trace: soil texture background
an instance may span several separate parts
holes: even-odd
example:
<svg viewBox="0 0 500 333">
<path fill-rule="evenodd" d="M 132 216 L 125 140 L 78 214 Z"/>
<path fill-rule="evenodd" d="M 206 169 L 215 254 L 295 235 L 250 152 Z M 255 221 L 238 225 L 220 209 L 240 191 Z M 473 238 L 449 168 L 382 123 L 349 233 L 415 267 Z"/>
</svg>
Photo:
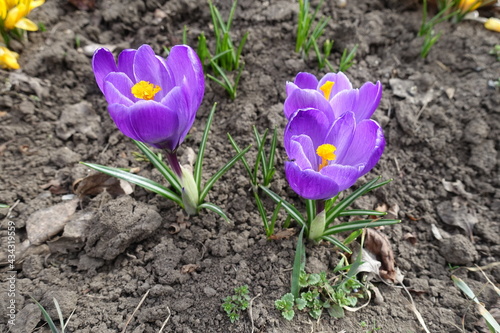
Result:
<svg viewBox="0 0 500 333">
<path fill-rule="evenodd" d="M 123 168 L 140 168 L 139 174 L 161 182 L 161 175 L 147 163 L 137 161 L 132 153 L 138 150 L 129 139 L 119 132 L 107 113 L 105 100 L 96 85 L 91 68 L 92 49 L 101 44 L 116 51 L 148 44 L 163 57 L 165 48 L 181 43 L 183 26 L 188 28 L 188 43 L 194 47 L 201 32 L 214 41 L 208 4 L 203 0 L 100 0 L 92 10 L 80 10 L 65 0 L 49 0 L 30 15 L 31 20 L 44 23 L 46 31 L 34 33 L 19 47 L 21 71 L 0 71 L 0 201 L 16 207 L 0 210 L 3 245 L 10 220 L 16 224 L 16 326 L 8 326 L 6 316 L 0 317 L 0 332 L 49 332 L 30 295 L 57 317 L 52 299 L 56 297 L 66 318 L 74 310 L 67 332 L 121 332 L 143 296 L 150 292 L 127 326 L 127 332 L 157 332 L 168 317 L 165 332 L 365 332 L 363 321 L 383 332 L 423 332 L 406 293 L 398 286 L 377 284 L 383 298 L 337 321 L 325 315 L 318 321 L 300 312 L 292 322 L 284 320 L 273 302 L 289 291 L 296 237 L 271 241 L 266 239 L 243 166 L 240 162 L 217 182 L 207 199 L 223 208 L 230 216 L 231 224 L 209 211 L 187 219 L 172 202 L 137 187 L 128 195 L 116 196 L 114 191 L 65 201 L 74 181 L 94 173 L 78 162 L 83 161 Z M 479 22 L 443 23 L 438 27 L 444 33 L 425 61 L 418 56 L 423 39 L 417 38 L 422 8 L 414 1 L 355 0 L 340 9 L 335 1 L 326 1 L 320 12 L 331 17 L 324 36 L 335 40 L 331 61 L 336 67 L 343 49 L 359 45 L 355 63 L 346 73 L 356 88 L 367 81 L 381 81 L 385 92 L 374 117 L 384 129 L 388 145 L 378 165 L 353 188 L 379 175 L 395 181 L 357 201 L 356 208 L 372 209 L 381 204 L 394 209 L 403 223 L 382 229 L 390 241 L 406 285 L 430 332 L 459 332 L 463 315 L 467 332 L 482 332 L 480 318 L 449 278 L 453 273 L 463 279 L 478 293 L 488 309 L 499 308 L 500 300 L 481 273 L 449 268 L 455 266 L 483 266 L 500 261 L 500 180 L 499 176 L 500 122 L 500 92 L 492 83 L 500 78 L 500 63 L 488 52 L 499 42 L 498 34 L 485 30 Z M 205 97 L 191 132 L 179 151 L 186 156 L 190 146 L 196 151 L 212 104 L 218 103 L 203 165 L 206 180 L 234 155 L 226 135 L 230 133 L 241 147 L 253 143 L 252 124 L 261 131 L 277 128 L 281 136 L 277 151 L 277 170 L 271 188 L 304 211 L 304 204 L 290 189 L 284 177 L 283 164 L 286 158 L 281 140 L 286 121 L 282 111 L 286 84 L 302 71 L 323 75 L 313 59 L 304 60 L 294 50 L 298 3 L 290 0 L 239 0 L 232 30 L 235 40 L 250 32 L 243 54 L 244 66 L 236 99 L 232 102 L 222 88 L 207 78 Z M 249 286 L 252 304 L 233 325 L 221 308 L 222 299 L 244 284 Z M 329 244 L 308 245 L 308 272 L 332 270 L 340 259 L 337 250 Z M 43 220 L 49 225 L 73 225 L 73 231 L 57 229 L 56 234 L 32 236 Z M 484 271 L 493 283 L 500 284 L 500 266 Z M 219 0 L 216 5 L 226 17 L 232 3 Z M 9 301 L 3 288 L 0 301 L 3 314 Z M 246 155 L 251 162 L 255 159 L 255 148 Z M 2 264 L 6 263 L 6 246 L 2 246 Z"/>
</svg>

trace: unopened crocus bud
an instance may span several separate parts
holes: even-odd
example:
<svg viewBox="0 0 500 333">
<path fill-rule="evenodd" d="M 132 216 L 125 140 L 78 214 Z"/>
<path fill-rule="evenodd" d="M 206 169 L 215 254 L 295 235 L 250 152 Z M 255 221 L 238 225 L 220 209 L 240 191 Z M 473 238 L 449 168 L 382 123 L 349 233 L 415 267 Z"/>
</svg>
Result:
<svg viewBox="0 0 500 333">
<path fill-rule="evenodd" d="M 326 214 L 324 210 L 321 213 L 317 214 L 313 221 L 312 220 L 309 232 L 309 239 L 316 240 L 314 241 L 319 241 L 321 236 L 323 235 L 325 229 L 326 219 Z"/>
<path fill-rule="evenodd" d="M 191 167 L 187 167 L 181 166 L 182 175 L 181 179 L 182 193 L 182 198 L 184 206 L 185 211 L 190 215 L 196 215 L 198 211 L 199 194 L 197 185 L 194 179 L 193 173 Z"/>
<path fill-rule="evenodd" d="M 492 31 L 500 32 L 500 19 L 496 18 L 489 18 L 484 24 L 485 28 Z"/>
</svg>

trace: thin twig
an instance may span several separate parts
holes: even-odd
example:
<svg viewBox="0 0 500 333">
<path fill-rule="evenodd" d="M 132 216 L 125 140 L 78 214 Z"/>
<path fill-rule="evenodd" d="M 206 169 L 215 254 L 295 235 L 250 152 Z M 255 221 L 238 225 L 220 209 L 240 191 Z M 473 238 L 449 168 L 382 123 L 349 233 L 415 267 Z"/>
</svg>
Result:
<svg viewBox="0 0 500 333">
<path fill-rule="evenodd" d="M 141 300 L 129 318 L 126 323 L 124 328 L 123 329 L 121 333 L 125 333 L 128 325 L 131 321 L 135 314 L 141 306 L 145 300 L 148 295 L 150 291 L 150 289 L 149 289 L 142 298 Z"/>
<path fill-rule="evenodd" d="M 248 312 L 249 310 L 249 315 L 251 322 L 252 328 L 251 333 L 253 333 L 255 329 L 254 322 L 253 318 L 252 309 L 253 302 L 256 298 L 261 296 L 260 292 L 259 294 L 255 296 L 255 297 L 250 300 L 249 305 Z"/>
<path fill-rule="evenodd" d="M 5 218 L 3 219 L 6 220 L 10 217 L 10 216 L 14 208 L 19 204 L 20 200 L 18 200 L 10 207 L 9 208 L 8 212 Z"/>
<path fill-rule="evenodd" d="M 171 312 L 168 306 L 167 305 L 168 315 L 168 316 L 162 325 L 159 331 L 159 333 L 162 333 L 164 328 L 168 322 L 171 316 Z"/>
</svg>

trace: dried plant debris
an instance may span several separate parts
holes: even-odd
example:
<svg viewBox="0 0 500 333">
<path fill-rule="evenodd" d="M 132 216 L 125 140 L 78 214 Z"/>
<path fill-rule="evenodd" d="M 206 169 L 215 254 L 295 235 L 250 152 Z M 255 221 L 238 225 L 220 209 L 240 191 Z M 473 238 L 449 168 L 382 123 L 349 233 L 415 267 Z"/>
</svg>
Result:
<svg viewBox="0 0 500 333">
<path fill-rule="evenodd" d="M 378 261 L 380 262 L 379 274 L 381 278 L 392 281 L 393 282 L 397 281 L 397 275 L 395 267 L 395 261 L 394 256 L 391 245 L 387 237 L 383 234 L 371 228 L 367 228 L 365 231 L 365 239 L 364 244 L 365 248 L 363 253 L 368 252 Z M 375 267 L 373 262 L 371 263 L 372 267 Z"/>
<path fill-rule="evenodd" d="M 472 241 L 473 229 L 475 224 L 479 222 L 475 212 L 471 211 L 466 205 L 460 197 L 456 197 L 449 201 L 445 201 L 437 205 L 436 208 L 438 214 L 442 221 L 447 224 L 453 226 L 460 228 L 465 231 Z"/>
<path fill-rule="evenodd" d="M 86 196 L 95 196 L 105 191 L 110 194 L 114 198 L 123 195 L 127 195 L 133 192 L 133 189 L 131 184 L 123 180 L 118 179 L 102 173 L 96 173 L 81 179 L 77 179 L 73 184 L 73 192 L 79 196 L 80 198 Z"/>
</svg>

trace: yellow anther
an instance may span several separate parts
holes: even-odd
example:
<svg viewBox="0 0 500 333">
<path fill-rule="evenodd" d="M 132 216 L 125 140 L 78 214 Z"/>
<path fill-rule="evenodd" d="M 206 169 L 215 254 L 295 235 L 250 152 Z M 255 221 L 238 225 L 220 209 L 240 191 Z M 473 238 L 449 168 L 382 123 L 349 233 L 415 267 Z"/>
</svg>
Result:
<svg viewBox="0 0 500 333">
<path fill-rule="evenodd" d="M 137 83 L 131 88 L 131 90 L 132 94 L 137 98 L 147 100 L 152 100 L 156 94 L 157 93 L 162 89 L 158 86 L 146 81 L 141 81 Z"/>
<path fill-rule="evenodd" d="M 328 161 L 335 160 L 337 156 L 333 153 L 335 152 L 337 148 L 333 145 L 329 144 L 323 144 L 318 147 L 316 151 L 316 154 L 321 157 L 322 161 L 322 162 L 319 167 L 319 171 L 328 164 Z"/>
<path fill-rule="evenodd" d="M 328 101 L 330 98 L 331 91 L 335 83 L 331 81 L 328 81 L 324 83 L 319 89 L 323 92 L 324 96 Z"/>
</svg>

